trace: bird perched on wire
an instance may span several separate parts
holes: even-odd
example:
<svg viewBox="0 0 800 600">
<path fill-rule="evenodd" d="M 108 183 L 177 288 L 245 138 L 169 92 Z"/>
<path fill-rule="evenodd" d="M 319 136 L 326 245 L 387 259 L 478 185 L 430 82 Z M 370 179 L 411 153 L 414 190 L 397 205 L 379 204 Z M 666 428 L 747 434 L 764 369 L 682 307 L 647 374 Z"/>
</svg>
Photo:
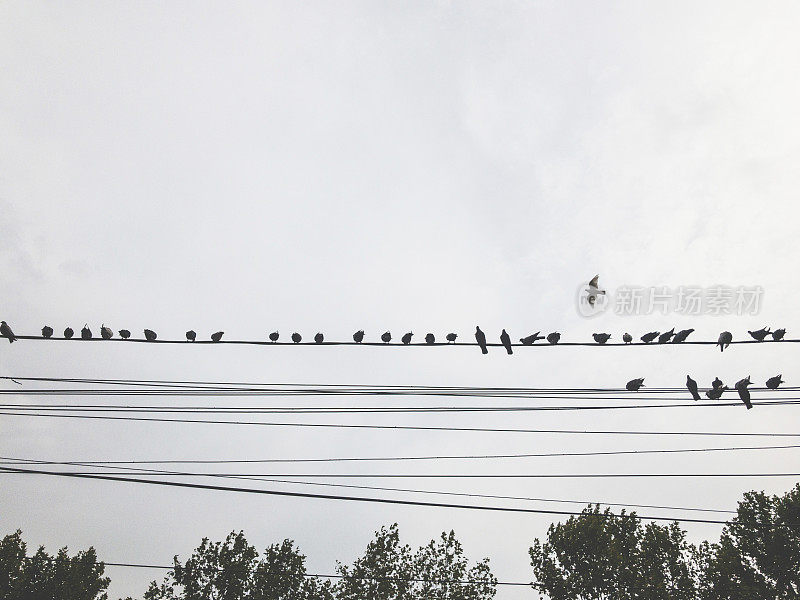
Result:
<svg viewBox="0 0 800 600">
<path fill-rule="evenodd" d="M 631 391 L 638 391 L 640 387 L 643 387 L 644 378 L 637 378 L 629 381 L 626 385 L 626 390 Z"/>
<path fill-rule="evenodd" d="M 778 389 L 779 385 L 785 382 L 781 378 L 781 374 L 770 378 L 766 382 L 766 387 L 773 390 Z"/>
<path fill-rule="evenodd" d="M 269 338 L 272 343 L 276 343 L 279 338 L 279 332 L 276 331 L 269 334 Z"/>
<path fill-rule="evenodd" d="M 503 329 L 500 336 L 500 340 L 509 355 L 513 354 L 510 337 L 508 333 Z"/>
<path fill-rule="evenodd" d="M 426 334 L 425 339 L 426 344 L 434 344 L 435 342 L 435 337 L 433 333 L 430 333 Z"/>
<path fill-rule="evenodd" d="M 353 334 L 353 339 L 355 343 L 362 343 L 365 333 L 364 335 L 364 330 L 359 330 Z"/>
<path fill-rule="evenodd" d="M 482 354 L 488 354 L 488 352 L 485 333 L 481 330 L 479 326 L 476 327 L 475 337 L 478 345 L 480 346 Z"/>
<path fill-rule="evenodd" d="M 67 339 L 71 339 L 74 335 L 74 331 L 72 328 L 68 327 L 64 329 L 64 338 Z"/>
<path fill-rule="evenodd" d="M 51 338 L 54 332 L 53 328 L 46 325 L 42 328 L 42 337 L 48 339 L 46 338 Z"/>
<path fill-rule="evenodd" d="M 675 334 L 674 338 L 672 339 L 672 343 L 681 343 L 685 341 L 688 337 L 694 330 L 693 328 L 681 330 Z"/>
<path fill-rule="evenodd" d="M 674 327 L 668 331 L 661 334 L 658 338 L 658 342 L 659 344 L 663 344 L 669 342 L 670 340 L 674 335 Z"/>
<path fill-rule="evenodd" d="M 92 339 L 92 333 L 87 324 L 85 324 L 81 331 L 81 337 L 83 340 L 87 340 Z"/>
<path fill-rule="evenodd" d="M 560 341 L 561 335 L 559 332 L 550 332 L 552 333 L 548 334 L 546 338 L 548 342 L 552 345 L 556 344 Z"/>
<path fill-rule="evenodd" d="M 153 330 L 145 329 L 144 330 L 144 334 L 147 341 L 155 341 L 157 337 L 157 335 Z"/>
<path fill-rule="evenodd" d="M 716 400 L 720 399 L 724 391 L 729 388 L 726 386 L 722 386 L 718 387 L 714 387 L 706 392 L 706 395 L 709 399 Z"/>
<path fill-rule="evenodd" d="M 686 386 L 692 396 L 694 400 L 700 400 L 701 398 L 698 389 L 698 385 L 696 381 L 692 379 L 689 375 L 687 375 Z"/>
<path fill-rule="evenodd" d="M 656 331 L 652 331 L 641 336 L 640 340 L 646 344 L 650 343 L 656 339 L 659 335 L 660 332 Z"/>
<path fill-rule="evenodd" d="M 623 341 L 625 344 L 629 344 L 632 343 L 633 337 L 628 333 L 627 332 L 623 334 Z"/>
<path fill-rule="evenodd" d="M 324 339 L 323 333 L 319 332 L 315 335 L 314 339 L 315 343 L 319 344 L 323 343 Z"/>
<path fill-rule="evenodd" d="M 588 303 L 592 306 L 594 306 L 596 302 L 599 295 L 604 295 L 606 294 L 605 290 L 601 290 L 598 286 L 599 275 L 595 275 L 590 281 L 588 285 L 587 292 L 588 292 L 587 299 Z"/>
<path fill-rule="evenodd" d="M 295 332 L 294 332 L 291 337 L 292 341 L 297 344 L 301 342 L 302 338 L 302 337 L 299 333 Z"/>
<path fill-rule="evenodd" d="M 392 337 L 390 332 L 389 331 L 385 332 L 381 335 L 381 340 L 385 343 L 387 344 L 391 342 Z"/>
<path fill-rule="evenodd" d="M 214 342 L 219 342 L 222 338 L 224 334 L 224 332 L 223 331 L 219 331 L 214 333 L 211 335 L 211 340 Z"/>
<path fill-rule="evenodd" d="M 735 384 L 735 388 L 739 394 L 740 398 L 743 402 L 748 410 L 752 408 L 752 404 L 750 400 L 750 394 L 747 388 L 751 383 L 749 376 L 745 378 L 740 380 Z"/>
<path fill-rule="evenodd" d="M 185 335 L 187 340 L 187 341 L 194 342 L 196 339 L 196 332 L 193 330 L 188 330 Z"/>
<path fill-rule="evenodd" d="M 524 345 L 533 345 L 537 341 L 545 338 L 545 336 L 541 336 L 539 330 L 533 334 L 520 339 L 520 343 Z"/>
<path fill-rule="evenodd" d="M 593 334 L 593 338 L 597 344 L 603 345 L 612 337 L 610 334 L 604 333 L 595 333 Z"/>
<path fill-rule="evenodd" d="M 719 336 L 717 344 L 720 348 L 721 352 L 731 344 L 732 340 L 732 334 L 728 331 L 723 331 Z"/>
<path fill-rule="evenodd" d="M 9 343 L 13 343 L 16 339 L 15 335 L 8 324 L 4 321 L 0 321 L 0 336 L 5 337 L 9 340 Z"/>
<path fill-rule="evenodd" d="M 113 336 L 113 331 L 109 328 L 102 324 L 101 327 L 101 335 L 102 339 L 107 340 L 112 338 Z"/>
<path fill-rule="evenodd" d="M 132 333 L 128 330 L 124 329 L 118 331 L 120 337 L 124 340 L 126 340 L 130 338 L 131 334 Z"/>
<path fill-rule="evenodd" d="M 406 345 L 410 344 L 413 334 L 413 332 L 407 332 L 407 333 L 403 335 L 401 339 L 402 343 Z"/>
<path fill-rule="evenodd" d="M 453 343 L 455 342 L 457 338 L 457 334 L 451 332 L 446 335 L 446 339 L 448 343 Z"/>
<path fill-rule="evenodd" d="M 782 340 L 786 332 L 785 328 L 780 328 L 772 332 L 772 337 L 774 341 L 778 341 Z"/>
<path fill-rule="evenodd" d="M 712 383 L 712 388 L 716 389 L 724 387 L 724 384 L 717 376 Z"/>
<path fill-rule="evenodd" d="M 749 335 L 754 339 L 759 342 L 763 342 L 767 335 L 768 335 L 772 332 L 766 327 L 755 331 L 748 330 Z"/>
</svg>

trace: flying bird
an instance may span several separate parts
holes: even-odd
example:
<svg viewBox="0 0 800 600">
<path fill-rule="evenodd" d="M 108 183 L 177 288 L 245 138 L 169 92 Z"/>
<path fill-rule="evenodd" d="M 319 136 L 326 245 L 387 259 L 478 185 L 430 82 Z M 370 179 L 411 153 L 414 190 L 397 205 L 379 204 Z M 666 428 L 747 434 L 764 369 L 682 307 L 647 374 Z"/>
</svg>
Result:
<svg viewBox="0 0 800 600">
<path fill-rule="evenodd" d="M 520 342 L 524 345 L 533 345 L 537 341 L 541 339 L 545 339 L 545 336 L 541 336 L 539 330 L 533 334 L 520 339 Z"/>
<path fill-rule="evenodd" d="M 107 340 L 112 338 L 113 336 L 113 332 L 110 328 L 106 327 L 103 323 L 103 325 L 101 325 L 101 335 L 102 339 Z"/>
<path fill-rule="evenodd" d="M 323 333 L 319 332 L 315 335 L 314 339 L 315 343 L 319 344 L 323 343 L 324 339 Z"/>
<path fill-rule="evenodd" d="M 685 329 L 677 332 L 672 340 L 672 343 L 681 343 L 685 341 L 688 337 L 695 329 L 691 328 L 689 329 Z"/>
<path fill-rule="evenodd" d="M 548 342 L 552 345 L 556 344 L 560 341 L 561 335 L 559 332 L 553 332 L 549 334 L 548 334 L 546 338 Z"/>
<path fill-rule="evenodd" d="M 663 344 L 669 342 L 670 340 L 674 335 L 674 327 L 668 331 L 661 334 L 658 338 L 658 342 L 659 344 Z"/>
<path fill-rule="evenodd" d="M 656 339 L 659 335 L 660 332 L 656 331 L 655 331 L 644 334 L 641 338 L 639 339 L 646 344 L 650 343 Z"/>
<path fill-rule="evenodd" d="M 291 337 L 292 341 L 297 344 L 301 342 L 302 338 L 302 337 L 299 333 L 295 332 L 294 332 Z"/>
<path fill-rule="evenodd" d="M 155 341 L 157 337 L 157 334 L 153 331 L 148 329 L 144 329 L 144 334 L 147 341 Z"/>
<path fill-rule="evenodd" d="M 597 297 L 601 294 L 605 295 L 605 290 L 601 290 L 598 286 L 599 275 L 597 275 L 591 279 L 588 285 L 587 292 L 588 290 L 587 300 L 592 307 L 596 302 Z"/>
<path fill-rule="evenodd" d="M 404 334 L 401 339 L 402 343 L 406 345 L 410 344 L 413 334 L 413 332 L 409 332 L 405 334 Z"/>
<path fill-rule="evenodd" d="M 271 333 L 270 332 L 269 337 L 270 341 L 274 343 L 279 339 L 279 332 L 276 331 Z"/>
<path fill-rule="evenodd" d="M 778 341 L 782 340 L 786 332 L 786 331 L 783 327 L 772 332 L 772 336 L 774 341 Z"/>
<path fill-rule="evenodd" d="M 446 335 L 446 339 L 448 343 L 453 343 L 455 342 L 457 338 L 457 334 L 455 333 L 449 333 Z"/>
<path fill-rule="evenodd" d="M 477 343 L 480 347 L 483 354 L 488 354 L 488 352 L 485 333 L 480 330 L 479 326 L 476 326 L 475 336 Z"/>
<path fill-rule="evenodd" d="M 626 390 L 631 391 L 637 391 L 643 386 L 644 378 L 637 378 L 627 382 L 626 386 Z"/>
<path fill-rule="evenodd" d="M 224 332 L 223 331 L 219 331 L 214 333 L 211 335 L 211 340 L 214 342 L 219 342 L 222 338 L 224 334 Z"/>
<path fill-rule="evenodd" d="M 698 391 L 698 385 L 696 381 L 692 379 L 689 375 L 687 375 L 686 386 L 695 401 L 699 400 L 701 399 L 700 395 Z"/>
<path fill-rule="evenodd" d="M 603 345 L 612 337 L 610 334 L 604 333 L 594 333 L 593 336 L 594 339 L 598 344 Z"/>
<path fill-rule="evenodd" d="M 92 333 L 90 329 L 89 330 L 88 325 L 85 324 L 84 328 L 82 328 L 81 333 L 81 338 L 84 340 L 88 340 L 92 338 Z"/>
<path fill-rule="evenodd" d="M 128 330 L 124 329 L 123 330 L 119 330 L 119 334 L 122 339 L 125 340 L 129 339 L 132 333 Z"/>
<path fill-rule="evenodd" d="M 434 344 L 435 342 L 435 337 L 433 333 L 429 333 L 425 336 L 425 340 L 426 344 Z"/>
<path fill-rule="evenodd" d="M 53 334 L 54 332 L 53 328 L 46 325 L 42 328 L 42 337 L 46 338 L 50 338 Z"/>
<path fill-rule="evenodd" d="M 5 337 L 9 340 L 9 343 L 13 343 L 16 339 L 15 335 L 8 324 L 4 321 L 0 321 L 0 336 Z"/>
<path fill-rule="evenodd" d="M 508 333 L 503 329 L 500 336 L 500 340 L 509 355 L 513 354 L 510 337 Z"/>
<path fill-rule="evenodd" d="M 631 343 L 633 339 L 631 335 L 627 332 L 623 334 L 623 341 L 625 344 L 629 344 Z"/>
<path fill-rule="evenodd" d="M 66 339 L 70 339 L 72 338 L 74 334 L 74 330 L 72 328 L 68 327 L 64 330 L 64 338 Z"/>
<path fill-rule="evenodd" d="M 387 331 L 388 332 L 384 332 L 381 336 L 381 340 L 385 343 L 389 344 L 392 338 L 391 333 Z"/>
<path fill-rule="evenodd" d="M 771 333 L 769 329 L 765 327 L 759 330 L 753 331 L 748 331 L 749 335 L 754 339 L 759 342 L 763 342 L 767 335 Z"/>
<path fill-rule="evenodd" d="M 766 382 L 766 387 L 773 390 L 778 389 L 779 385 L 785 382 L 781 379 L 781 375 L 777 375 L 768 379 Z"/>
<path fill-rule="evenodd" d="M 187 341 L 194 342 L 196 339 L 196 332 L 193 330 L 188 330 L 185 335 L 187 340 Z"/>
<path fill-rule="evenodd" d="M 717 345 L 719 345 L 721 353 L 727 347 L 729 346 L 732 341 L 732 334 L 728 331 L 723 331 L 720 335 L 718 339 Z"/>
<path fill-rule="evenodd" d="M 353 334 L 353 338 L 354 342 L 358 343 L 362 343 L 364 336 L 364 330 L 359 330 Z"/>
<path fill-rule="evenodd" d="M 748 410 L 752 408 L 752 404 L 750 401 L 750 394 L 747 388 L 751 383 L 749 376 L 739 381 L 734 385 L 736 389 L 739 394 L 740 398 L 743 402 Z"/>
</svg>

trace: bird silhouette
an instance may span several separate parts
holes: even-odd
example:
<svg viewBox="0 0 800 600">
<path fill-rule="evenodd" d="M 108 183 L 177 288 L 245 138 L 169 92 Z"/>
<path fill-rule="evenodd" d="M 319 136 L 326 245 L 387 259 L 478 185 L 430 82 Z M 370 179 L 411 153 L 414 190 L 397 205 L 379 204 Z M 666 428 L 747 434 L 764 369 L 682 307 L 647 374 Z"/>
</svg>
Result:
<svg viewBox="0 0 800 600">
<path fill-rule="evenodd" d="M 353 334 L 353 339 L 355 343 L 362 343 L 365 333 L 364 335 L 364 330 L 359 330 Z"/>
<path fill-rule="evenodd" d="M 455 342 L 457 338 L 457 334 L 455 333 L 449 333 L 446 335 L 446 339 L 448 343 L 453 343 Z"/>
<path fill-rule="evenodd" d="M 315 343 L 319 344 L 323 343 L 324 339 L 323 333 L 319 332 L 315 335 L 314 339 Z"/>
<path fill-rule="evenodd" d="M 719 345 L 721 352 L 731 344 L 732 340 L 732 334 L 728 331 L 723 331 L 720 335 L 718 339 L 717 345 Z"/>
<path fill-rule="evenodd" d="M 54 332 L 53 328 L 46 325 L 42 328 L 42 337 L 45 338 L 51 338 Z"/>
<path fill-rule="evenodd" d="M 626 390 L 631 391 L 637 391 L 643 386 L 644 378 L 637 378 L 627 382 L 626 386 Z"/>
<path fill-rule="evenodd" d="M 786 332 L 785 328 L 780 328 L 772 332 L 772 336 L 774 341 L 778 341 L 782 340 Z"/>
<path fill-rule="evenodd" d="M 509 355 L 513 354 L 510 337 L 508 333 L 503 329 L 500 336 L 500 340 Z"/>
<path fill-rule="evenodd" d="M 752 404 L 750 400 L 750 394 L 747 388 L 751 383 L 749 376 L 745 378 L 738 381 L 734 386 L 739 394 L 740 398 L 743 402 L 748 410 L 752 408 Z"/>
<path fill-rule="evenodd" d="M 406 345 L 410 344 L 413 334 L 413 332 L 409 332 L 405 334 L 404 334 L 401 339 L 402 343 Z"/>
<path fill-rule="evenodd" d="M 533 345 L 537 341 L 541 339 L 545 339 L 545 336 L 541 336 L 539 330 L 533 334 L 520 339 L 520 342 L 524 345 Z"/>
<path fill-rule="evenodd" d="M 435 342 L 435 337 L 433 333 L 430 333 L 426 334 L 425 339 L 426 344 L 434 344 Z"/>
<path fill-rule="evenodd" d="M 4 321 L 0 321 L 0 336 L 5 337 L 9 340 L 9 343 L 13 343 L 16 339 L 15 335 L 8 324 Z"/>
<path fill-rule="evenodd" d="M 749 335 L 754 339 L 759 342 L 763 342 L 767 335 L 771 333 L 769 329 L 765 327 L 759 330 L 753 331 L 748 331 Z"/>
<path fill-rule="evenodd" d="M 712 383 L 712 388 L 714 389 L 718 389 L 724 387 L 724 384 L 717 376 Z"/>
<path fill-rule="evenodd" d="M 604 333 L 595 333 L 594 332 L 593 337 L 596 343 L 603 345 L 612 337 L 610 334 Z"/>
<path fill-rule="evenodd" d="M 694 330 L 693 328 L 681 330 L 675 334 L 674 338 L 672 339 L 672 343 L 681 343 L 685 341 L 688 337 Z"/>
<path fill-rule="evenodd" d="M 214 333 L 211 335 L 211 340 L 214 342 L 219 342 L 222 338 L 224 334 L 224 332 L 223 331 L 219 331 Z"/>
<path fill-rule="evenodd" d="M 81 331 L 81 338 L 84 340 L 88 340 L 92 338 L 92 334 L 91 330 L 87 327 L 89 326 L 85 324 Z"/>
<path fill-rule="evenodd" d="M 552 345 L 556 344 L 560 341 L 561 335 L 559 332 L 553 332 L 549 334 L 548 334 L 546 338 L 548 342 Z"/>
<path fill-rule="evenodd" d="M 71 339 L 74 335 L 74 331 L 72 328 L 68 327 L 64 330 L 64 338 L 67 339 Z"/>
<path fill-rule="evenodd" d="M 129 339 L 132 333 L 128 330 L 124 329 L 123 330 L 119 330 L 119 334 L 122 339 L 125 340 Z"/>
<path fill-rule="evenodd" d="M 655 331 L 644 334 L 641 338 L 639 339 L 646 344 L 650 343 L 656 339 L 659 335 L 660 332 L 656 331 Z"/>
<path fill-rule="evenodd" d="M 477 343 L 480 347 L 483 354 L 488 354 L 488 352 L 485 333 L 477 326 L 476 327 L 475 336 Z"/>
<path fill-rule="evenodd" d="M 623 334 L 623 341 L 625 344 L 629 344 L 631 343 L 633 339 L 631 335 L 627 332 Z"/>
<path fill-rule="evenodd" d="M 145 329 L 144 330 L 144 334 L 147 341 L 155 341 L 157 337 L 157 335 L 153 330 Z"/>
<path fill-rule="evenodd" d="M 709 399 L 716 400 L 720 399 L 724 391 L 729 388 L 726 386 L 722 386 L 720 387 L 711 389 L 706 391 L 706 395 Z"/>
<path fill-rule="evenodd" d="M 773 390 L 778 389 L 779 385 L 785 382 L 781 379 L 781 375 L 777 375 L 768 379 L 766 382 L 766 387 Z"/>
<path fill-rule="evenodd" d="M 605 295 L 605 290 L 599 289 L 599 275 L 595 275 L 590 281 L 588 285 L 587 292 L 588 292 L 587 299 L 590 305 L 594 306 L 596 302 L 598 295 Z"/>
<path fill-rule="evenodd" d="M 279 332 L 276 331 L 271 333 L 270 332 L 269 337 L 270 341 L 274 343 L 279 339 Z"/>
<path fill-rule="evenodd" d="M 385 343 L 389 344 L 392 338 L 391 333 L 387 331 L 388 332 L 384 332 L 381 336 L 381 340 Z"/>
<path fill-rule="evenodd" d="M 701 399 L 700 395 L 698 391 L 698 385 L 696 381 L 692 379 L 689 375 L 687 375 L 686 386 L 692 396 L 694 400 L 699 400 Z"/>
<path fill-rule="evenodd" d="M 102 324 L 101 327 L 101 335 L 102 339 L 107 340 L 112 338 L 113 336 L 113 331 L 109 328 Z"/>
<path fill-rule="evenodd" d="M 673 328 L 668 331 L 661 334 L 658 338 L 658 342 L 659 344 L 663 344 L 669 342 L 670 340 L 674 335 L 674 328 Z"/>
<path fill-rule="evenodd" d="M 302 337 L 299 333 L 295 332 L 294 332 L 291 337 L 292 341 L 297 344 L 301 342 L 302 338 Z"/>
<path fill-rule="evenodd" d="M 194 330 L 190 330 L 185 333 L 187 341 L 194 342 L 196 339 L 196 333 Z"/>
</svg>

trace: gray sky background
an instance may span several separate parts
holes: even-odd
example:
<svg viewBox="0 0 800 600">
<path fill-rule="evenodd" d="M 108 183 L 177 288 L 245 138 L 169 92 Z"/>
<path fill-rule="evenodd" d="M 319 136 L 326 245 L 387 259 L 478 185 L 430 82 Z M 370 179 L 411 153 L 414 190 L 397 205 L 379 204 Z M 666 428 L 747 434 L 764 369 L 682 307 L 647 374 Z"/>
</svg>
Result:
<svg viewBox="0 0 800 600">
<path fill-rule="evenodd" d="M 505 326 L 515 339 L 539 329 L 562 331 L 565 341 L 587 341 L 593 333 L 695 327 L 695 339 L 714 339 L 725 328 L 741 339 L 748 329 L 783 326 L 797 338 L 797 192 L 800 182 L 799 8 L 794 2 L 639 2 L 195 3 L 1 3 L 0 11 L 0 314 L 21 334 L 34 334 L 44 325 L 155 329 L 163 339 L 223 329 L 230 338 L 263 338 L 273 329 L 346 340 L 358 328 L 375 340 L 383 331 L 456 332 L 469 341 L 477 323 L 494 339 Z M 102 560 L 165 564 L 176 553 L 185 557 L 204 535 L 218 539 L 241 528 L 258 548 L 290 536 L 308 556 L 310 571 L 333 572 L 336 561 L 356 558 L 379 526 L 397 521 L 404 540 L 416 546 L 453 527 L 471 558 L 489 557 L 500 580 L 530 580 L 527 547 L 545 533 L 551 518 L 259 497 L 5 475 L 0 486 L 0 534 L 22 528 L 30 545 L 96 547 Z M 431 349 L 303 348 L 0 343 L 3 375 L 347 383 L 611 388 L 642 375 L 652 387 L 682 385 L 688 372 L 705 385 L 716 375 L 731 383 L 749 374 L 759 383 L 778 372 L 796 385 L 794 345 L 733 347 L 722 355 L 710 347 L 620 349 L 565 348 L 483 356 L 474 348 Z M 49 459 L 247 458 L 616 449 L 725 445 L 724 440 L 363 432 L 1 418 L 0 447 L 4 455 Z M 790 480 L 646 480 L 402 481 L 410 487 L 574 499 L 732 508 L 744 490 L 784 491 Z M 797 430 L 796 408 L 760 407 L 536 415 L 350 417 L 353 422 L 780 431 Z M 759 317 L 577 316 L 576 288 L 597 272 L 604 286 L 761 285 L 765 291 Z M 796 450 L 755 453 L 510 461 L 461 467 L 479 472 L 692 471 L 797 470 Z M 140 596 L 157 573 L 110 568 L 112 596 Z M 718 536 L 718 526 L 688 526 L 692 541 Z M 500 588 L 499 600 L 531 597 L 530 590 Z"/>
</svg>

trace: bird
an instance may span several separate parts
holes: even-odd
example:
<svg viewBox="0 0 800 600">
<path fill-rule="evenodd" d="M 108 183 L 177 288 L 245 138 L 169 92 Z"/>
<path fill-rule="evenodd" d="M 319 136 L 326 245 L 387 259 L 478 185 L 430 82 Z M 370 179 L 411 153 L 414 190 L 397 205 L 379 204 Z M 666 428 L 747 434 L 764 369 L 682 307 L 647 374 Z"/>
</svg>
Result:
<svg viewBox="0 0 800 600">
<path fill-rule="evenodd" d="M 740 398 L 743 402 L 748 410 L 752 408 L 752 404 L 750 401 L 750 394 L 747 388 L 751 383 L 749 376 L 745 378 L 738 381 L 735 385 L 736 390 L 739 394 Z"/>
<path fill-rule="evenodd" d="M 88 340 L 92 338 L 92 334 L 91 330 L 87 327 L 89 326 L 85 324 L 81 331 L 81 338 L 84 340 Z"/>
<path fill-rule="evenodd" d="M 66 339 L 70 339 L 72 338 L 74 334 L 74 330 L 72 328 L 68 327 L 64 330 L 64 338 Z"/>
<path fill-rule="evenodd" d="M 314 339 L 315 343 L 319 344 L 323 343 L 324 339 L 323 333 L 319 332 L 315 335 Z"/>
<path fill-rule="evenodd" d="M 765 327 L 759 330 L 753 331 L 748 331 L 749 335 L 754 339 L 759 342 L 763 342 L 767 335 L 771 333 L 769 329 Z"/>
<path fill-rule="evenodd" d="M 194 342 L 196 339 L 196 333 L 194 330 L 190 330 L 185 333 L 187 341 Z"/>
<path fill-rule="evenodd" d="M 299 333 L 295 332 L 294 332 L 291 337 L 292 341 L 297 344 L 301 342 L 302 338 L 302 337 Z"/>
<path fill-rule="evenodd" d="M 54 332 L 53 328 L 46 325 L 42 328 L 42 337 L 46 338 L 50 338 L 53 334 Z"/>
<path fill-rule="evenodd" d="M 778 389 L 779 385 L 784 382 L 781 378 L 781 374 L 770 378 L 766 382 L 766 387 L 773 390 Z"/>
<path fill-rule="evenodd" d="M 148 329 L 144 329 L 144 334 L 147 341 L 155 341 L 157 337 L 157 334 L 153 331 Z"/>
<path fill-rule="evenodd" d="M 103 323 L 103 325 L 101 325 L 101 335 L 102 339 L 107 340 L 112 338 L 113 336 L 113 332 L 110 328 L 106 327 Z"/>
<path fill-rule="evenodd" d="M 448 343 L 454 343 L 457 338 L 457 334 L 455 333 L 449 333 L 446 335 L 446 339 Z"/>
<path fill-rule="evenodd" d="M 631 343 L 633 338 L 632 337 L 629 333 L 628 333 L 627 332 L 623 334 L 623 341 L 625 344 L 629 344 Z"/>
<path fill-rule="evenodd" d="M 485 333 L 481 330 L 479 326 L 476 327 L 475 337 L 478 345 L 480 346 L 482 354 L 488 354 L 488 352 Z"/>
<path fill-rule="evenodd" d="M 533 345 L 537 341 L 541 339 L 545 339 L 545 336 L 541 336 L 539 330 L 533 334 L 520 339 L 520 342 L 524 345 Z"/>
<path fill-rule="evenodd" d="M 364 335 L 364 330 L 359 330 L 353 334 L 353 339 L 355 343 L 360 343 L 363 341 Z"/>
<path fill-rule="evenodd" d="M 410 344 L 413 334 L 413 332 L 409 332 L 405 334 L 404 334 L 401 339 L 402 343 L 406 345 Z"/>
<path fill-rule="evenodd" d="M 626 390 L 631 391 L 637 391 L 643 386 L 644 378 L 637 378 L 627 382 L 626 386 Z"/>
<path fill-rule="evenodd" d="M 594 333 L 593 336 L 594 339 L 598 344 L 603 345 L 612 337 L 610 334 L 604 333 Z"/>
<path fill-rule="evenodd" d="M 510 337 L 508 333 L 503 329 L 500 336 L 500 340 L 509 355 L 513 354 L 513 350 L 512 350 Z"/>
<path fill-rule="evenodd" d="M 385 343 L 389 344 L 392 338 L 391 333 L 387 331 L 388 332 L 384 332 L 381 336 L 381 340 Z"/>
<path fill-rule="evenodd" d="M 644 334 L 641 338 L 640 338 L 643 343 L 647 344 L 653 341 L 658 337 L 660 332 L 656 331 L 655 331 Z"/>
<path fill-rule="evenodd" d="M 9 343 L 13 343 L 16 339 L 15 335 L 8 324 L 4 321 L 0 321 L 0 335 L 7 338 L 9 341 Z"/>
<path fill-rule="evenodd" d="M 587 300 L 593 307 L 599 294 L 606 294 L 605 290 L 601 290 L 598 286 L 599 275 L 595 275 L 590 281 L 588 285 L 587 292 L 588 290 Z"/>
<path fill-rule="evenodd" d="M 668 331 L 661 334 L 658 338 L 658 342 L 659 344 L 663 344 L 669 342 L 670 340 L 674 335 L 674 327 Z"/>
<path fill-rule="evenodd" d="M 224 332 L 223 331 L 219 331 L 214 333 L 211 335 L 211 340 L 214 342 L 219 342 L 222 338 L 224 334 Z"/>
<path fill-rule="evenodd" d="M 426 344 L 434 344 L 435 342 L 435 337 L 433 333 L 430 333 L 426 334 L 425 339 Z"/>
<path fill-rule="evenodd" d="M 674 338 L 672 339 L 672 343 L 681 343 L 685 341 L 688 337 L 694 330 L 693 328 L 681 330 L 675 334 Z"/>
<path fill-rule="evenodd" d="M 128 330 L 124 329 L 118 332 L 120 336 L 123 340 L 129 339 L 132 333 Z"/>
<path fill-rule="evenodd" d="M 729 388 L 726 386 L 722 386 L 717 388 L 713 388 L 707 391 L 706 390 L 706 395 L 709 399 L 716 400 L 720 399 L 724 391 Z"/>
<path fill-rule="evenodd" d="M 723 331 L 720 335 L 718 339 L 717 345 L 719 345 L 721 353 L 727 347 L 729 346 L 732 341 L 732 334 L 728 331 Z"/>
<path fill-rule="evenodd" d="M 717 389 L 724 387 L 724 385 L 722 381 L 717 377 L 716 377 L 712 383 L 712 388 Z"/>
<path fill-rule="evenodd" d="M 772 336 L 774 341 L 778 341 L 782 340 L 786 332 L 785 328 L 780 328 L 772 332 Z"/>
<path fill-rule="evenodd" d="M 548 342 L 552 345 L 556 344 L 560 341 L 561 335 L 559 332 L 553 332 L 549 334 L 548 334 L 546 338 Z"/>
<path fill-rule="evenodd" d="M 276 331 L 271 333 L 270 332 L 269 337 L 270 341 L 274 343 L 279 339 L 279 332 Z"/>
<path fill-rule="evenodd" d="M 686 386 L 695 401 L 701 399 L 698 390 L 698 385 L 696 381 L 692 379 L 689 375 L 687 375 Z"/>
</svg>

